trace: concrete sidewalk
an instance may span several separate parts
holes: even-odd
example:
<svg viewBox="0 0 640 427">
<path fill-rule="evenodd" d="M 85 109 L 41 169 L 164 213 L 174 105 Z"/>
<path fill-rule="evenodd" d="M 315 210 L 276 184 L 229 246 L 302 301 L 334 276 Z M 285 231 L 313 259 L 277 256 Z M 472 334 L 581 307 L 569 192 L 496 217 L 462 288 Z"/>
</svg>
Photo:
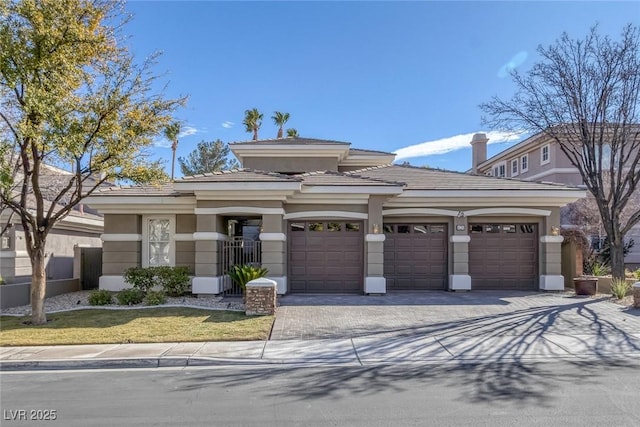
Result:
<svg viewBox="0 0 640 427">
<path fill-rule="evenodd" d="M 0 371 L 43 369 L 145 368 L 255 364 L 348 364 L 363 366 L 391 363 L 425 363 L 539 361 L 559 359 L 594 360 L 619 360 L 623 358 L 640 358 L 640 334 L 617 334 L 607 336 L 545 334 L 537 337 L 509 335 L 493 336 L 375 336 L 338 339 L 267 341 L 142 344 L 121 344 L 19 347 L 0 347 Z"/>
<path fill-rule="evenodd" d="M 622 358 L 640 358 L 640 317 L 638 312 L 609 302 L 606 297 L 584 298 L 571 295 L 507 291 L 479 291 L 472 293 L 427 292 L 391 294 L 381 297 L 351 295 L 287 296 L 282 299 L 269 341 L 142 344 L 122 344 L 22 347 L 0 347 L 0 370 L 189 366 L 248 364 L 333 364 L 372 365 L 390 363 L 441 363 L 547 360 L 572 358 L 576 360 L 618 360 Z"/>
</svg>

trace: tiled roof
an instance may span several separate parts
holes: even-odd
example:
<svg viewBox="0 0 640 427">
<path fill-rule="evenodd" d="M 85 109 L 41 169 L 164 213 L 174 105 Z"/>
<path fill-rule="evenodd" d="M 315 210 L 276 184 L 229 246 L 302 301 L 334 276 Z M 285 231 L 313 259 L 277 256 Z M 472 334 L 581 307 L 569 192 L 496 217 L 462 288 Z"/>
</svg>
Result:
<svg viewBox="0 0 640 427">
<path fill-rule="evenodd" d="M 319 172 L 314 172 L 297 175 L 295 176 L 302 179 L 305 185 L 339 186 L 401 186 L 404 184 L 400 182 L 391 182 L 380 179 L 363 177 L 358 175 L 329 171 L 317 171 Z"/>
<path fill-rule="evenodd" d="M 514 179 L 489 177 L 482 175 L 474 175 L 458 172 L 409 166 L 391 165 L 387 165 L 351 171 L 346 173 L 363 177 L 379 179 L 387 181 L 406 182 L 405 190 L 535 190 L 574 190 L 577 188 L 558 184 L 531 182 Z"/>
<path fill-rule="evenodd" d="M 227 183 L 258 182 L 301 182 L 305 185 L 314 186 L 383 186 L 396 187 L 401 186 L 406 190 L 496 190 L 573 190 L 577 188 L 558 184 L 523 181 L 515 179 L 490 177 L 436 169 L 422 168 L 410 166 L 386 165 L 348 172 L 320 171 L 291 176 L 272 172 L 258 171 L 247 169 L 237 169 L 187 177 L 176 181 L 176 183 L 195 182 Z M 93 194 L 96 196 L 178 196 L 185 195 L 174 190 L 171 183 L 155 186 L 108 187 Z"/>
<path fill-rule="evenodd" d="M 350 143 L 341 141 L 319 139 L 311 138 L 306 138 L 297 137 L 293 138 L 283 138 L 269 139 L 253 141 L 254 140 L 248 141 L 233 142 L 228 145 L 350 145 Z"/>
<path fill-rule="evenodd" d="M 215 172 L 192 176 L 188 176 L 175 181 L 177 182 L 285 182 L 300 181 L 300 179 L 288 175 L 271 172 L 254 170 L 245 168 L 246 169 L 237 169 Z"/>
<path fill-rule="evenodd" d="M 369 154 L 373 155 L 390 156 L 395 156 L 395 154 L 393 153 L 381 151 L 355 148 L 350 148 L 349 150 L 349 154 Z"/>
<path fill-rule="evenodd" d="M 121 186 L 113 186 L 96 191 L 91 197 L 96 196 L 179 196 L 180 194 L 173 189 L 172 184 L 168 183 L 169 184 L 153 185 Z"/>
</svg>

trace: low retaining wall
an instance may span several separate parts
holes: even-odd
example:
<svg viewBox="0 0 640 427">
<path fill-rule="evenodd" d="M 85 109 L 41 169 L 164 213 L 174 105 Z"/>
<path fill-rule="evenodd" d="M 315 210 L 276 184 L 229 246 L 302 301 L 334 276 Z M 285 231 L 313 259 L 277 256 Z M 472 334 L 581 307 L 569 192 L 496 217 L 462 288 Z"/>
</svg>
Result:
<svg viewBox="0 0 640 427">
<path fill-rule="evenodd" d="M 30 289 L 31 283 L 10 284 L 0 285 L 0 309 L 26 305 L 30 304 Z M 47 280 L 46 293 L 46 297 L 50 297 L 62 294 L 81 290 L 80 287 L 80 281 L 77 277 L 73 279 L 69 279 Z"/>
<path fill-rule="evenodd" d="M 611 290 L 612 278 L 610 277 L 598 277 L 597 292 L 601 294 L 611 294 Z M 635 279 L 625 279 L 629 285 L 633 285 L 637 280 Z M 632 292 L 630 289 L 627 294 L 631 296 Z"/>
</svg>

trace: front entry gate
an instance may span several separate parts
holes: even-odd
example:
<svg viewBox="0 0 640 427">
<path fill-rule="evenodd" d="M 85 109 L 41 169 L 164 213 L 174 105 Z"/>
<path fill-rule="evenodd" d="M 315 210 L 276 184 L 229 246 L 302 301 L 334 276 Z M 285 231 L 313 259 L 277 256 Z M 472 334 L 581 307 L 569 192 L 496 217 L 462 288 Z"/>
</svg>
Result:
<svg viewBox="0 0 640 427">
<path fill-rule="evenodd" d="M 240 237 L 226 241 L 219 242 L 219 256 L 220 262 L 219 267 L 222 277 L 223 291 L 223 295 L 228 296 L 241 296 L 243 292 L 242 288 L 233 282 L 229 276 L 228 273 L 232 266 L 237 265 L 251 265 L 257 267 L 261 266 L 261 241 L 257 240 L 244 240 Z"/>
</svg>

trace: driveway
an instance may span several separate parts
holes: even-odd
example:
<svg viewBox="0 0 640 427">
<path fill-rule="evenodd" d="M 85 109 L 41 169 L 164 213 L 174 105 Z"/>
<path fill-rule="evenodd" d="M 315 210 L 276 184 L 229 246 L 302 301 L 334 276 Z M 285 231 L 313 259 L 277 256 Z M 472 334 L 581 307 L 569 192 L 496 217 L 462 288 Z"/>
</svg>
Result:
<svg viewBox="0 0 640 427">
<path fill-rule="evenodd" d="M 622 340 L 640 333 L 640 309 L 629 309 L 610 302 L 604 297 L 577 297 L 570 294 L 497 291 L 447 292 L 434 291 L 415 293 L 393 293 L 382 296 L 342 295 L 287 295 L 280 298 L 276 319 L 270 340 L 292 340 L 335 339 L 361 337 L 424 337 L 505 336 L 538 337 L 544 334 L 575 336 L 617 337 Z"/>
</svg>

